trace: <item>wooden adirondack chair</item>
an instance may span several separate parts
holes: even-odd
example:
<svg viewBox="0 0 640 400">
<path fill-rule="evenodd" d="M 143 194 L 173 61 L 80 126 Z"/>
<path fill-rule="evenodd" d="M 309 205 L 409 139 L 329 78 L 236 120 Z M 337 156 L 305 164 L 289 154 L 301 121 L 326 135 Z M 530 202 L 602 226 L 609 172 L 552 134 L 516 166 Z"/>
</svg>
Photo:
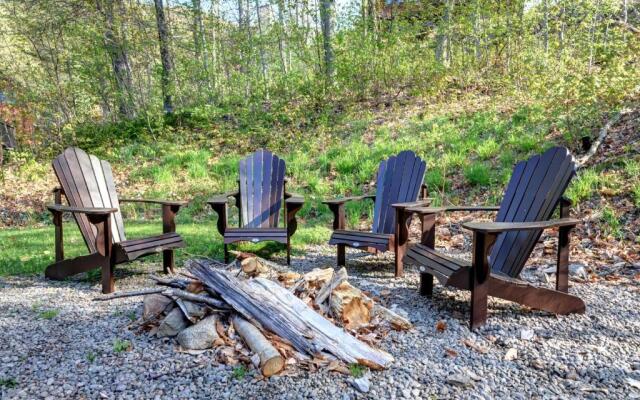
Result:
<svg viewBox="0 0 640 400">
<path fill-rule="evenodd" d="M 217 229 L 224 239 L 224 252 L 225 262 L 229 262 L 228 244 L 244 241 L 249 241 L 255 243 L 262 241 L 273 241 L 286 244 L 287 252 L 287 264 L 290 264 L 290 238 L 297 229 L 296 213 L 301 209 L 304 203 L 304 198 L 286 191 L 285 161 L 268 151 L 261 149 L 240 161 L 239 168 L 240 179 L 238 180 L 239 190 L 218 195 L 207 201 L 218 215 Z M 227 211 L 227 204 L 230 197 L 234 198 L 240 213 L 239 228 L 228 228 Z M 283 203 L 285 215 L 284 226 L 278 227 L 280 213 Z"/>
<path fill-rule="evenodd" d="M 322 202 L 328 205 L 334 215 L 333 230 L 329 243 L 337 246 L 337 265 L 345 265 L 345 246 L 362 249 L 374 253 L 381 251 L 395 251 L 395 275 L 398 277 L 403 275 L 402 259 L 408 238 L 408 228 L 407 224 L 411 215 L 404 218 L 397 218 L 397 215 L 404 215 L 404 209 L 408 207 L 426 204 L 426 186 L 422 185 L 427 163 L 410 151 L 402 151 L 397 155 L 382 161 L 379 165 L 376 183 L 376 193 L 362 196 L 340 198 Z M 348 201 L 371 199 L 374 203 L 373 225 L 370 232 L 363 231 L 345 230 L 345 215 L 344 206 Z M 423 201 L 416 201 L 422 188 Z"/>
<path fill-rule="evenodd" d="M 568 274 L 569 238 L 570 231 L 579 221 L 569 217 L 569 201 L 561 197 L 575 173 L 575 163 L 567 148 L 555 147 L 541 155 L 537 155 L 516 165 L 506 190 L 500 207 L 455 207 L 409 208 L 404 211 L 408 214 L 416 212 L 422 217 L 422 243 L 411 247 L 405 257 L 405 262 L 420 266 L 420 293 L 429 297 L 432 295 L 434 275 L 442 284 L 471 291 L 471 316 L 470 325 L 472 329 L 484 324 L 487 317 L 487 295 L 493 296 L 520 303 L 529 307 L 558 314 L 583 313 L 586 306 L 581 299 L 568 293 Z M 446 256 L 434 250 L 436 219 L 437 214 L 451 211 L 498 211 L 495 222 L 471 222 L 461 225 L 473 232 L 473 253 L 472 262 Z M 533 286 L 518 278 L 543 230 L 550 228 L 559 228 L 556 290 Z M 560 207 L 560 218 L 551 220 L 553 211 Z"/>
<path fill-rule="evenodd" d="M 54 189 L 55 204 L 46 206 L 52 212 L 55 229 L 55 262 L 46 268 L 45 275 L 52 279 L 60 279 L 96 268 L 102 268 L 102 293 L 110 293 L 114 291 L 114 280 L 113 273 L 115 265 L 132 261 L 147 255 L 162 252 L 164 272 L 173 271 L 174 265 L 174 249 L 184 247 L 185 243 L 175 231 L 175 215 L 186 202 L 153 200 L 118 199 L 111 168 L 109 163 L 85 152 L 79 148 L 69 147 L 53 161 L 53 167 L 61 187 Z M 163 234 L 143 239 L 127 240 L 119 204 L 125 202 L 134 202 L 158 204 L 162 206 Z M 66 212 L 72 213 L 77 223 L 90 254 L 64 260 L 62 215 Z M 69 206 L 62 205 L 63 194 L 67 199 Z"/>
</svg>

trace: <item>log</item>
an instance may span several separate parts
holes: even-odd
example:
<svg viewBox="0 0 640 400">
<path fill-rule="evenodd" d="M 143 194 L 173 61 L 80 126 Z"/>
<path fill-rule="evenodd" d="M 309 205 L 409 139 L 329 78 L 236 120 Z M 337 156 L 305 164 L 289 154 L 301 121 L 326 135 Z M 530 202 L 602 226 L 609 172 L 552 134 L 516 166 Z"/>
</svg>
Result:
<svg viewBox="0 0 640 400">
<path fill-rule="evenodd" d="M 330 295 L 335 288 L 348 279 L 346 268 L 343 267 L 339 270 L 333 274 L 332 278 L 323 285 L 317 293 L 314 300 L 316 304 L 320 306 Z"/>
<path fill-rule="evenodd" d="M 374 301 L 364 295 L 361 290 L 353 286 L 348 282 L 344 281 L 332 291 L 329 303 L 331 311 L 335 317 L 342 321 L 346 328 L 354 330 L 369 324 L 371 319 L 371 311 L 374 305 Z"/>
<path fill-rule="evenodd" d="M 116 292 L 109 294 L 93 298 L 93 301 L 107 301 L 120 298 L 133 297 L 138 296 L 142 296 L 152 294 L 157 294 L 162 293 L 168 289 L 165 288 L 149 288 L 145 289 L 137 290 L 125 292 Z"/>
<path fill-rule="evenodd" d="M 327 352 L 347 363 L 358 363 L 374 369 L 387 368 L 394 360 L 390 354 L 374 348 L 352 336 L 317 313 L 288 290 L 274 282 L 260 277 L 250 280 L 242 281 L 226 272 L 209 268 L 195 261 L 189 267 L 190 272 L 204 284 L 207 292 L 217 293 L 242 316 L 260 328 L 274 333 L 290 343 L 295 348 L 302 353 L 313 357 L 318 353 Z"/>
<path fill-rule="evenodd" d="M 413 327 L 412 323 L 407 319 L 394 311 L 378 304 L 374 304 L 373 310 L 373 314 L 376 315 L 382 319 L 389 322 L 392 328 L 396 330 L 408 330 Z"/>
<path fill-rule="evenodd" d="M 236 314 L 232 318 L 232 322 L 236 332 L 240 335 L 251 350 L 259 356 L 260 363 L 259 364 L 262 375 L 269 377 L 281 371 L 285 365 L 285 360 L 276 349 L 255 326 L 245 319 Z"/>
<path fill-rule="evenodd" d="M 261 263 L 256 257 L 247 257 L 242 260 L 238 260 L 241 269 L 247 276 L 251 277 L 255 277 L 268 272 L 268 268 Z"/>
<path fill-rule="evenodd" d="M 93 298 L 94 301 L 107 301 L 119 298 L 141 296 L 158 293 L 171 297 L 175 297 L 180 298 L 194 302 L 203 303 L 219 310 L 229 310 L 231 307 L 223 301 L 206 296 L 192 293 L 179 289 L 155 288 L 148 288 L 150 289 L 145 289 L 126 292 L 118 292 Z"/>
</svg>

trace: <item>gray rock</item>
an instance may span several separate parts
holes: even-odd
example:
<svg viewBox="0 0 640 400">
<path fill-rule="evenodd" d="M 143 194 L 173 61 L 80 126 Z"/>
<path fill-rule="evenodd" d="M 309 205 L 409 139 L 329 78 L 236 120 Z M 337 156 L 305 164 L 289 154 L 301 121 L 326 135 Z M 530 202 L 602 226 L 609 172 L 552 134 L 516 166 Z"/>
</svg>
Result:
<svg viewBox="0 0 640 400">
<path fill-rule="evenodd" d="M 173 300 L 170 298 L 161 294 L 150 294 L 143 297 L 143 318 L 147 320 L 156 316 L 165 311 L 169 311 L 173 306 Z"/>
<path fill-rule="evenodd" d="M 350 383 L 351 383 L 354 388 L 363 393 L 365 393 L 369 392 L 370 388 L 370 381 L 368 377 L 369 376 L 361 376 L 363 377 L 351 379 Z"/>
<path fill-rule="evenodd" d="M 450 375 L 447 379 L 447 383 L 448 383 L 455 386 L 467 388 L 473 386 L 474 384 L 470 377 L 464 374 L 458 373 L 456 374 Z"/>
<path fill-rule="evenodd" d="M 185 317 L 182 311 L 178 308 L 174 308 L 169 313 L 163 320 L 161 324 L 159 325 L 157 333 L 157 337 L 161 338 L 164 337 L 171 337 L 175 336 L 188 326 L 189 322 Z"/>
<path fill-rule="evenodd" d="M 181 331 L 177 336 L 177 340 L 180 345 L 186 349 L 199 350 L 207 349 L 212 347 L 213 341 L 219 337 L 216 330 L 216 326 L 217 316 L 212 315 L 203 319 L 197 323 Z"/>
</svg>

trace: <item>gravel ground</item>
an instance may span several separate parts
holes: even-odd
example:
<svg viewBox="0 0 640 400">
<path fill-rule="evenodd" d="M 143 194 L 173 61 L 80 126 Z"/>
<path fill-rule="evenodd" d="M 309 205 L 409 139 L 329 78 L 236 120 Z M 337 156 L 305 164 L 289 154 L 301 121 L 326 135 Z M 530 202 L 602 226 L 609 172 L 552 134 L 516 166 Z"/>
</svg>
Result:
<svg viewBox="0 0 640 400">
<path fill-rule="evenodd" d="M 368 373 L 370 391 L 364 394 L 353 387 L 350 377 L 330 372 L 306 373 L 257 381 L 252 370 L 242 379 L 234 379 L 231 367 L 215 364 L 210 354 L 191 355 L 178 352 L 174 341 L 154 339 L 145 334 L 136 335 L 126 327 L 141 314 L 141 298 L 121 299 L 109 302 L 92 302 L 92 298 L 100 293 L 98 282 L 77 280 L 54 282 L 37 277 L 0 279 L 0 398 L 185 398 L 277 399 L 430 398 L 502 398 L 517 399 L 540 398 L 640 398 L 640 365 L 640 284 L 629 278 L 588 284 L 572 282 L 571 292 L 581 296 L 587 304 L 587 314 L 559 317 L 526 309 L 514 304 L 491 299 L 488 325 L 473 333 L 468 330 L 468 293 L 444 289 L 437 284 L 433 300 L 427 300 L 417 294 L 418 273 L 409 266 L 403 279 L 393 279 L 391 256 L 372 256 L 353 251 L 348 253 L 349 272 L 353 283 L 373 293 L 391 290 L 389 306 L 395 304 L 405 310 L 416 325 L 410 332 L 391 332 L 380 345 L 397 359 L 388 371 Z M 116 284 L 120 291 L 150 285 L 145 274 L 158 270 L 159 266 L 146 262 L 119 268 Z M 334 264 L 334 248 L 319 246 L 307 248 L 306 258 L 294 257 L 292 269 L 303 270 Z M 114 340 L 129 340 L 132 346 L 129 351 L 115 352 Z M 542 281 L 539 269 L 528 268 L 522 276 L 533 281 Z M 510 349 L 518 351 L 515 360 L 505 360 L 505 356 Z M 442 333 L 435 328 L 440 320 L 447 324 Z M 477 349 L 469 348 L 464 341 L 478 344 Z"/>
</svg>

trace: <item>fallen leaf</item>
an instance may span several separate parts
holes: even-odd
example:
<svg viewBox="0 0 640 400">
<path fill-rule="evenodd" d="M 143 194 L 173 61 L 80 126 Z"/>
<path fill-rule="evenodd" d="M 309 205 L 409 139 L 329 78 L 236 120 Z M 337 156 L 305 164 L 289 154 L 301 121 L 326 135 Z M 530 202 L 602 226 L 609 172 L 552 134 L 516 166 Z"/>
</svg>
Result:
<svg viewBox="0 0 640 400">
<path fill-rule="evenodd" d="M 436 330 L 439 332 L 443 332 L 446 330 L 447 326 L 447 325 L 446 321 L 442 320 L 441 320 L 436 323 Z"/>
<path fill-rule="evenodd" d="M 472 349 L 477 352 L 482 354 L 486 354 L 487 353 L 489 349 L 486 347 L 480 345 L 468 339 L 464 339 L 462 342 L 464 345 Z"/>
<path fill-rule="evenodd" d="M 449 348 L 445 348 L 445 354 L 447 357 L 454 358 L 458 356 L 458 352 L 454 350 Z"/>
</svg>

